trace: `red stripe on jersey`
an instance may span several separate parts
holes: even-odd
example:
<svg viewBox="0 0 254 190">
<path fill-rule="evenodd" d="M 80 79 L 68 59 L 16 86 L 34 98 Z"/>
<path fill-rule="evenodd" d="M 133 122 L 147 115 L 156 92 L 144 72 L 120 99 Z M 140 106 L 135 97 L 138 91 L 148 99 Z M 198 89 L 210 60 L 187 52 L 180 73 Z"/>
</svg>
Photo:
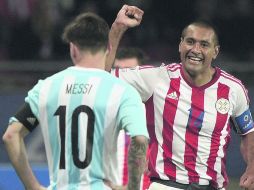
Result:
<svg viewBox="0 0 254 190">
<path fill-rule="evenodd" d="M 153 96 L 152 96 L 145 102 L 146 110 L 147 127 L 150 139 L 149 146 L 150 154 L 147 156 L 149 156 L 148 163 L 148 169 L 150 173 L 147 175 L 150 177 L 154 177 L 159 178 L 159 176 L 155 169 L 156 167 L 156 160 L 158 152 L 158 144 L 157 139 L 155 133 L 154 113 L 154 107 Z"/>
<path fill-rule="evenodd" d="M 118 79 L 119 77 L 119 68 L 116 68 L 115 71 L 115 75 Z"/>
<path fill-rule="evenodd" d="M 143 175 L 143 179 L 141 189 L 143 190 L 147 190 L 149 187 L 151 183 L 149 176 L 144 173 Z"/>
<path fill-rule="evenodd" d="M 207 161 L 208 168 L 207 169 L 207 175 L 208 175 L 212 178 L 212 182 L 215 187 L 219 186 L 218 185 L 216 182 L 217 175 L 215 168 L 215 163 L 216 159 L 218 156 L 218 152 L 220 144 L 221 131 L 222 131 L 227 121 L 228 115 L 228 113 L 220 113 L 217 109 L 217 115 L 216 120 L 215 127 L 213 131 L 210 148 L 210 153 L 209 157 Z M 218 83 L 217 96 L 217 100 L 223 98 L 228 100 L 229 94 L 229 88 L 227 85 L 220 83 Z M 222 160 L 222 165 L 225 165 L 225 160 Z M 222 170 L 222 174 L 226 175 L 226 172 Z"/>
<path fill-rule="evenodd" d="M 163 113 L 163 127 L 162 132 L 163 142 L 162 147 L 164 151 L 163 153 L 164 167 L 164 172 L 171 180 L 175 181 L 176 179 L 176 166 L 173 164 L 172 159 L 172 152 L 173 132 L 173 126 L 174 122 L 179 99 L 178 98 L 180 95 L 179 89 L 180 87 L 180 78 L 172 78 L 170 82 L 170 87 L 167 93 L 165 100 L 164 108 Z"/>
<path fill-rule="evenodd" d="M 188 172 L 189 180 L 190 183 L 199 181 L 199 176 L 195 169 L 196 164 L 195 166 L 196 161 L 198 146 L 198 140 L 199 132 L 202 126 L 204 114 L 204 90 L 200 91 L 199 89 L 193 87 L 192 92 L 191 101 L 191 105 L 188 122 L 186 129 L 185 138 L 186 143 L 185 144 L 184 165 Z"/>
</svg>

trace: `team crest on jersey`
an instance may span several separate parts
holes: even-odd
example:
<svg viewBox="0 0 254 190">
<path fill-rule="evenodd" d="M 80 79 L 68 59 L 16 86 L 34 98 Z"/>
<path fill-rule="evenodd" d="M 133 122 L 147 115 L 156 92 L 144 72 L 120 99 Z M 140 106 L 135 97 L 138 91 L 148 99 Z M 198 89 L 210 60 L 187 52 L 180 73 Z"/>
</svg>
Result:
<svg viewBox="0 0 254 190">
<path fill-rule="evenodd" d="M 220 98 L 219 101 L 218 99 L 215 105 L 217 111 L 222 114 L 225 114 L 229 112 L 230 106 L 229 100 L 228 100 L 224 98 Z"/>
</svg>

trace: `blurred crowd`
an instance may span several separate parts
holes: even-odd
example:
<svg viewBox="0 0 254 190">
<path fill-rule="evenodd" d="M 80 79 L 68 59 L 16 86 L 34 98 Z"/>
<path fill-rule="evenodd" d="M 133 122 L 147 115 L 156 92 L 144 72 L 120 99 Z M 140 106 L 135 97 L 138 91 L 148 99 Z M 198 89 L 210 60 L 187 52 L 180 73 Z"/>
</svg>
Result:
<svg viewBox="0 0 254 190">
<path fill-rule="evenodd" d="M 81 12 L 86 11 L 93 11 L 104 17 L 109 24 L 113 22 L 114 17 L 123 4 L 135 5 L 143 9 L 145 13 L 142 24 L 137 28 L 128 31 L 121 44 L 132 46 L 137 46 L 144 49 L 153 60 L 170 61 L 178 61 L 178 45 L 181 32 L 184 26 L 191 21 L 198 19 L 206 19 L 213 23 L 217 26 L 222 48 L 221 59 L 239 61 L 254 61 L 254 25 L 253 27 L 254 19 L 253 0 L 226 0 L 222 1 L 218 0 L 180 0 L 176 1 L 160 0 L 155 1 L 135 0 L 65 0 L 0 0 L 0 60 L 61 60 L 69 58 L 68 49 L 61 41 L 61 35 L 63 27 L 71 18 Z M 169 58 L 174 60 L 168 60 Z"/>
</svg>

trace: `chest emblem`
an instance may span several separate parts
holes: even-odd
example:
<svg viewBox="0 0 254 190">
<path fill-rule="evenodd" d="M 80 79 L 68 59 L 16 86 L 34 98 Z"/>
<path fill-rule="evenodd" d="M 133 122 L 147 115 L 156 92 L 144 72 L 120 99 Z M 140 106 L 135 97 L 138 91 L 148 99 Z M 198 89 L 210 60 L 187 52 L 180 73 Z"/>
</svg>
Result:
<svg viewBox="0 0 254 190">
<path fill-rule="evenodd" d="M 229 100 L 228 100 L 224 98 L 220 98 L 219 101 L 218 99 L 215 105 L 216 110 L 220 113 L 223 114 L 225 114 L 229 112 L 230 106 Z"/>
</svg>

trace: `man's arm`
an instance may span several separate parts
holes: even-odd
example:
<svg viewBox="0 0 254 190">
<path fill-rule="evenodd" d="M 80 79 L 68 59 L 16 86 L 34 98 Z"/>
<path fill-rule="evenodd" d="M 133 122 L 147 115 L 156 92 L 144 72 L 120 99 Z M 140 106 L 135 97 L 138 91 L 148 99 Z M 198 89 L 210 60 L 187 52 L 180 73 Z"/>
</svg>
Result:
<svg viewBox="0 0 254 190">
<path fill-rule="evenodd" d="M 128 157 L 128 167 L 129 179 L 127 189 L 130 190 L 139 190 L 140 188 L 141 176 L 144 172 L 146 167 L 146 154 L 148 143 L 148 139 L 144 136 L 136 136 L 131 139 L 131 143 L 129 148 Z"/>
<path fill-rule="evenodd" d="M 5 146 L 12 164 L 16 171 L 19 177 L 23 183 L 26 189 L 27 190 L 46 190 L 46 188 L 42 187 L 37 180 L 34 174 L 33 173 L 27 158 L 26 150 L 24 142 L 24 138 L 29 132 L 21 123 L 17 122 L 13 122 L 13 123 L 9 125 L 4 135 L 3 136 L 3 141 L 5 144 Z"/>
<path fill-rule="evenodd" d="M 141 23 L 142 17 L 144 13 L 142 10 L 134 6 L 132 6 L 124 5 L 118 13 L 109 33 L 109 45 L 110 49 L 109 53 L 107 57 L 105 68 L 106 71 L 110 71 L 113 65 L 117 49 L 122 36 L 127 29 L 133 27 L 137 26 Z"/>
<path fill-rule="evenodd" d="M 241 147 L 241 152 L 245 161 L 246 161 L 247 166 L 245 171 L 240 180 L 240 186 L 243 188 L 248 188 L 248 190 L 254 190 L 254 132 L 251 132 L 249 133 L 243 137 Z"/>
</svg>

